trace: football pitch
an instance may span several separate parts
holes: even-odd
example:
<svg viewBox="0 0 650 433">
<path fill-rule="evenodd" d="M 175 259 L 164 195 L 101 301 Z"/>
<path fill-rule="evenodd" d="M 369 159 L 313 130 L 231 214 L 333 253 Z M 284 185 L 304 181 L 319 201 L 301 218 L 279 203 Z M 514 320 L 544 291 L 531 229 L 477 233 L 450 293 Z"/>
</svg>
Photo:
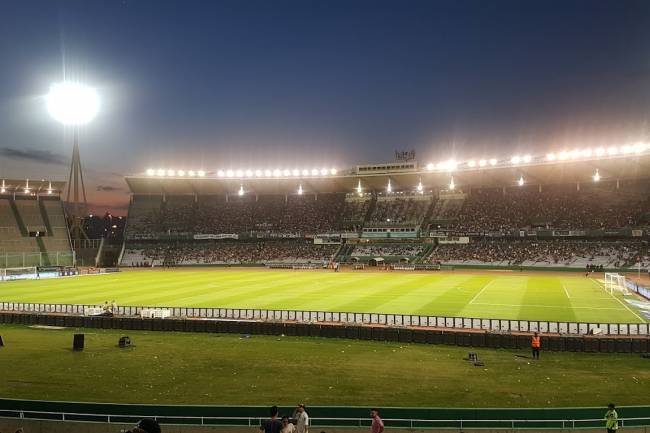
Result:
<svg viewBox="0 0 650 433">
<path fill-rule="evenodd" d="M 165 270 L 135 270 L 118 273 L 45 280 L 19 281 L 0 283 L 0 301 L 75 304 L 97 304 L 114 300 L 120 305 L 144 306 L 246 308 L 405 314 L 440 316 L 576 322 L 629 323 L 645 322 L 641 314 L 619 294 L 612 295 L 605 291 L 598 277 L 588 278 L 581 274 L 529 274 L 514 272 L 438 272 L 434 273 L 378 272 L 365 271 L 355 272 L 262 270 L 257 269 L 169 269 Z"/>
</svg>

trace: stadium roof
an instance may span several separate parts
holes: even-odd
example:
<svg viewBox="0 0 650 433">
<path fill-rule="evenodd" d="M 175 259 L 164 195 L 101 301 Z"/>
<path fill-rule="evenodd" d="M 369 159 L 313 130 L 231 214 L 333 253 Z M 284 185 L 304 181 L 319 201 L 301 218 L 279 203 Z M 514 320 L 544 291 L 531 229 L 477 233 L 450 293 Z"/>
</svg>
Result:
<svg viewBox="0 0 650 433">
<path fill-rule="evenodd" d="M 29 194 L 50 193 L 55 195 L 59 195 L 64 191 L 66 183 L 65 181 L 52 181 L 43 179 L 39 180 L 27 179 L 0 179 L 0 194 Z"/>
<path fill-rule="evenodd" d="M 301 185 L 304 193 L 355 192 L 360 183 L 363 192 L 386 190 L 389 180 L 393 191 L 413 191 L 420 181 L 425 191 L 447 189 L 452 178 L 457 189 L 517 186 L 521 180 L 527 185 L 544 185 L 592 182 L 597 172 L 602 182 L 617 180 L 650 179 L 650 152 L 644 154 L 574 160 L 552 160 L 536 158 L 527 163 L 516 164 L 502 160 L 497 163 L 471 167 L 464 163 L 452 169 L 433 169 L 429 166 L 422 168 L 415 161 L 395 169 L 400 163 L 377 164 L 357 167 L 340 172 L 305 176 L 300 173 L 282 173 L 272 176 L 226 176 L 222 173 L 212 172 L 201 172 L 201 176 L 156 175 L 146 174 L 125 177 L 132 194 L 237 194 L 241 188 L 245 193 L 270 194 L 295 193 Z"/>
</svg>

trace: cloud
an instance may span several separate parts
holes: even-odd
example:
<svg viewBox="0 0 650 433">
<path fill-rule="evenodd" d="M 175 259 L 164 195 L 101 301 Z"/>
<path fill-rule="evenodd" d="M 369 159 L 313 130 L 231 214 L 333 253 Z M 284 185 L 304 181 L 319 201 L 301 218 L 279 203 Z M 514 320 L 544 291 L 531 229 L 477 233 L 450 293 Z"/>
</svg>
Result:
<svg viewBox="0 0 650 433">
<path fill-rule="evenodd" d="M 124 188 L 108 185 L 97 185 L 96 190 L 96 191 L 113 192 L 122 191 L 123 189 Z"/>
<path fill-rule="evenodd" d="M 0 150 L 0 156 L 12 159 L 18 159 L 47 164 L 63 165 L 67 165 L 68 161 L 64 156 L 44 150 L 24 149 L 20 149 L 9 147 L 2 147 Z"/>
</svg>

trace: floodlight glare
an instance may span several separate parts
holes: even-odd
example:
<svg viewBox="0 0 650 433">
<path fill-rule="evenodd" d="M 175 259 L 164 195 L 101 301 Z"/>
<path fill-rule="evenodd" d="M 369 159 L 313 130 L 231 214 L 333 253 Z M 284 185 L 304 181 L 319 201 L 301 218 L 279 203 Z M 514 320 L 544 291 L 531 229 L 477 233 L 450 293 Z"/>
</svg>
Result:
<svg viewBox="0 0 650 433">
<path fill-rule="evenodd" d="M 532 159 L 532 156 L 530 155 L 525 155 L 523 158 L 524 163 L 530 163 Z"/>
<path fill-rule="evenodd" d="M 171 177 L 175 176 L 175 171 L 170 169 L 170 170 L 167 171 L 167 175 Z"/>
<path fill-rule="evenodd" d="M 428 163 L 426 166 L 426 169 L 429 170 L 433 170 L 435 167 L 436 166 L 432 163 Z"/>
<path fill-rule="evenodd" d="M 416 189 L 418 192 L 422 192 L 423 190 L 423 186 L 421 182 L 422 181 L 419 181 L 416 187 Z"/>
<path fill-rule="evenodd" d="M 89 123 L 98 113 L 100 104 L 98 92 L 93 88 L 79 83 L 71 82 L 62 82 L 51 86 L 48 94 L 46 97 L 46 106 L 49 113 L 54 119 L 66 125 L 81 125 Z"/>
<path fill-rule="evenodd" d="M 229 178 L 234 176 L 234 171 L 229 169 L 229 170 L 226 171 L 226 176 L 229 177 Z"/>
<path fill-rule="evenodd" d="M 253 171 L 249 169 L 245 171 L 245 176 L 248 177 L 252 177 L 253 175 Z"/>
<path fill-rule="evenodd" d="M 298 194 L 301 195 L 303 194 L 303 189 L 302 184 L 300 184 L 298 190 Z"/>
<path fill-rule="evenodd" d="M 497 159 L 493 158 L 489 160 L 489 162 L 491 166 L 495 166 L 497 163 Z"/>
<path fill-rule="evenodd" d="M 190 177 L 194 177 L 196 174 L 194 170 L 190 170 L 188 173 L 188 174 Z"/>
<path fill-rule="evenodd" d="M 476 166 L 476 162 L 474 160 L 470 160 L 467 164 L 468 164 L 468 166 L 472 168 Z"/>
<path fill-rule="evenodd" d="M 360 179 L 359 178 L 357 187 L 356 189 L 358 194 L 361 195 L 362 193 L 362 188 Z"/>
<path fill-rule="evenodd" d="M 284 169 L 283 172 L 283 176 L 287 177 L 291 175 L 291 171 L 288 169 Z"/>
<path fill-rule="evenodd" d="M 511 163 L 516 164 L 518 164 L 520 161 L 520 157 L 518 156 L 513 156 L 511 159 Z"/>
<path fill-rule="evenodd" d="M 619 151 L 617 147 L 609 147 L 607 151 L 608 154 L 610 155 L 614 155 L 618 154 Z"/>
<path fill-rule="evenodd" d="M 317 169 L 312 169 L 311 172 L 312 176 L 318 176 L 319 172 L 319 170 Z"/>
<path fill-rule="evenodd" d="M 272 171 L 268 169 L 267 168 L 264 172 L 264 175 L 267 177 L 271 177 L 272 175 Z"/>
<path fill-rule="evenodd" d="M 322 176 L 326 176 L 328 174 L 328 170 L 324 168 L 322 169 L 321 169 L 320 173 Z"/>
<path fill-rule="evenodd" d="M 296 177 L 300 176 L 300 170 L 296 169 L 292 170 L 292 174 L 295 178 Z"/>
<path fill-rule="evenodd" d="M 198 176 L 200 177 L 204 177 L 205 175 L 205 171 L 201 170 L 198 171 Z"/>
<path fill-rule="evenodd" d="M 244 194 L 244 192 L 243 185 L 240 185 L 240 190 L 239 188 L 238 194 L 239 196 L 243 196 Z"/>
<path fill-rule="evenodd" d="M 483 159 L 479 161 L 479 166 L 482 167 L 486 166 L 487 162 L 487 161 Z"/>
<path fill-rule="evenodd" d="M 330 170 L 330 174 L 332 175 L 336 175 L 337 173 L 337 169 L 333 168 L 331 169 Z"/>
<path fill-rule="evenodd" d="M 392 192 L 392 188 L 391 181 L 389 178 L 387 186 L 387 193 L 391 193 Z"/>
<path fill-rule="evenodd" d="M 223 177 L 225 174 L 223 170 L 218 170 L 217 172 L 217 176 L 219 177 Z"/>
<path fill-rule="evenodd" d="M 601 147 L 600 147 L 595 150 L 596 157 L 597 156 L 603 156 L 605 153 L 605 149 Z"/>
<path fill-rule="evenodd" d="M 147 169 L 146 172 L 146 173 L 148 176 L 152 176 L 155 175 L 155 170 L 151 169 Z"/>
<path fill-rule="evenodd" d="M 554 153 L 550 153 L 546 155 L 546 159 L 549 161 L 554 161 L 556 159 L 556 155 Z"/>
<path fill-rule="evenodd" d="M 520 176 L 519 181 L 518 179 L 518 184 L 519 186 L 523 186 L 524 184 L 524 180 L 523 176 Z"/>
<path fill-rule="evenodd" d="M 255 170 L 255 176 L 257 177 L 261 177 L 263 173 L 262 172 L 262 171 L 258 169 L 259 170 Z"/>
<path fill-rule="evenodd" d="M 157 172 L 157 176 L 165 176 L 165 170 L 163 169 L 158 169 Z"/>
<path fill-rule="evenodd" d="M 450 182 L 449 186 L 449 190 L 454 190 L 455 188 L 455 183 L 453 178 L 452 176 Z"/>
<path fill-rule="evenodd" d="M 309 170 L 307 169 L 303 169 L 302 171 L 302 175 L 304 176 L 308 176 L 309 174 Z"/>
<path fill-rule="evenodd" d="M 185 176 L 185 171 L 183 170 L 178 170 L 177 173 L 177 175 L 181 177 Z"/>
<path fill-rule="evenodd" d="M 599 182 L 601 178 L 599 173 L 598 168 L 593 176 L 594 183 L 595 182 Z"/>
<path fill-rule="evenodd" d="M 239 169 L 235 171 L 235 173 L 237 177 L 241 178 L 242 176 L 243 178 L 243 170 Z"/>
</svg>

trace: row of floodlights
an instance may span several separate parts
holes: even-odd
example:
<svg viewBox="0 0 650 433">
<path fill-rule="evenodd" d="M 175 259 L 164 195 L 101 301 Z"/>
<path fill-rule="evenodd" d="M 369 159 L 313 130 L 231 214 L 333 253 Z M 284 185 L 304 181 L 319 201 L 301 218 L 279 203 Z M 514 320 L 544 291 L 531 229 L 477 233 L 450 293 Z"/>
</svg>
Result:
<svg viewBox="0 0 650 433">
<path fill-rule="evenodd" d="M 549 161 L 547 162 L 564 161 L 593 158 L 596 157 L 610 157 L 640 154 L 650 150 L 650 144 L 639 142 L 631 145 L 591 148 L 581 149 L 565 150 L 555 153 L 548 153 L 545 157 L 534 157 L 529 154 L 512 156 L 508 162 L 512 165 L 529 164 L 534 160 L 537 162 Z M 495 158 L 490 159 L 470 160 L 463 162 L 452 159 L 436 163 L 428 163 L 425 168 L 429 171 L 437 170 L 440 171 L 453 171 L 460 167 L 467 168 L 475 168 L 494 167 L 498 165 L 508 165 L 507 161 L 500 161 Z"/>
<path fill-rule="evenodd" d="M 29 180 L 27 179 L 25 184 L 22 188 L 24 193 L 29 195 L 32 191 L 29 185 Z M 7 190 L 6 181 L 3 179 L 0 185 L 0 194 L 4 194 Z M 52 188 L 51 182 L 52 181 L 48 182 L 48 187 L 46 190 L 47 194 L 53 194 L 54 190 Z"/>
<path fill-rule="evenodd" d="M 222 178 L 252 178 L 289 177 L 298 177 L 321 176 L 336 175 L 338 171 L 334 168 L 328 169 L 324 168 L 320 169 L 295 169 L 291 170 L 287 169 L 263 170 L 258 169 L 256 170 L 249 169 L 245 170 L 240 169 L 236 170 L 216 170 L 216 176 Z M 165 177 L 205 177 L 207 173 L 203 170 L 189 170 L 157 169 L 159 170 L 149 169 L 145 172 L 148 176 Z"/>
</svg>

